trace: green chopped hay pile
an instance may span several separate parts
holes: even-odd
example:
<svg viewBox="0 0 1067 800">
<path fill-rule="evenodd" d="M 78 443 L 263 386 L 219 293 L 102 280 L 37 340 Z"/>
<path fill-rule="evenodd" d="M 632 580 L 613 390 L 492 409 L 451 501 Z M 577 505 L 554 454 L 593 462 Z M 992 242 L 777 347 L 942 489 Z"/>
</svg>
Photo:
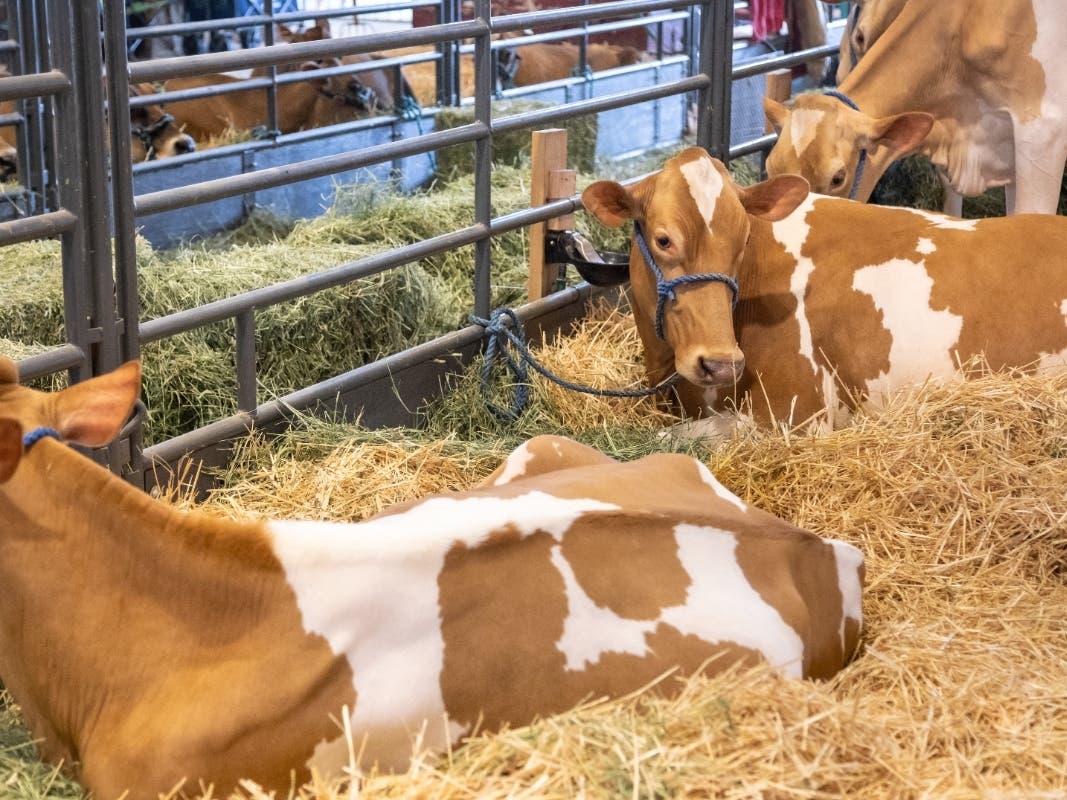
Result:
<svg viewBox="0 0 1067 800">
<path fill-rule="evenodd" d="M 662 449 L 686 449 L 704 460 L 725 485 L 749 501 L 819 533 L 852 542 L 866 553 L 865 633 L 858 658 L 828 682 L 786 680 L 764 667 L 693 680 L 671 701 L 649 693 L 611 702 L 599 702 L 511 731 L 477 737 L 451 754 L 421 756 L 404 776 L 359 773 L 356 781 L 319 782 L 300 791 L 301 798 L 600 798 L 641 797 L 813 798 L 1055 798 L 1067 791 L 1067 427 L 1067 374 L 1036 376 L 987 375 L 965 383 L 929 386 L 898 394 L 879 414 L 860 414 L 849 427 L 823 436 L 747 428 L 724 444 L 695 444 L 658 436 L 667 420 L 645 404 L 559 392 L 534 378 L 534 408 L 516 426 L 496 422 L 478 411 L 478 365 L 473 365 L 458 393 L 429 410 L 426 430 L 369 431 L 356 426 L 313 421 L 275 440 L 249 439 L 205 508 L 219 514 L 358 520 L 396 502 L 472 485 L 490 472 L 515 444 L 531 434 L 563 430 L 618 457 L 631 458 Z M 542 355 L 570 378 L 616 385 L 639 381 L 638 348 L 630 316 L 605 306 Z M 47 769 L 19 751 L 2 752 L 0 775 L 13 800 L 70 796 L 70 783 L 46 787 Z M 455 419 L 475 420 L 453 431 Z"/>
<path fill-rule="evenodd" d="M 558 126 L 567 130 L 568 166 L 583 172 L 592 171 L 595 165 L 598 124 L 596 113 L 562 121 Z M 504 133 L 493 133 L 493 160 L 495 166 L 518 166 L 530 161 L 531 133 L 528 128 Z M 443 148 L 437 155 L 437 175 L 449 179 L 473 172 L 475 147 L 473 143 Z M 469 106 L 441 108 L 436 115 L 435 129 L 441 131 L 468 125 L 475 121 L 474 107 Z M 514 99 L 495 101 L 492 106 L 493 118 L 515 115 L 549 107 L 548 102 Z"/>
<path fill-rule="evenodd" d="M 258 214 L 239 229 L 183 248 L 156 252 L 144 240 L 138 241 L 139 289 L 142 318 L 147 320 L 277 282 L 293 279 L 398 246 L 415 243 L 474 223 L 473 180 L 467 176 L 412 196 L 397 195 L 377 186 L 351 187 L 326 216 L 293 224 Z M 287 303 L 259 309 L 255 312 L 260 403 L 465 325 L 473 300 L 474 247 L 464 247 L 417 263 Z M 146 440 L 156 443 L 236 411 L 235 335 L 233 322 L 223 322 L 144 346 L 145 394 L 150 411 Z M 0 337 L 12 343 L 2 351 L 17 358 L 64 342 L 63 297 L 59 242 L 44 240 L 0 248 Z M 525 230 L 495 238 L 490 246 L 493 262 L 492 301 L 495 306 L 516 306 L 525 300 L 527 249 Z M 529 202 L 528 169 L 501 166 L 493 175 L 494 215 L 524 207 Z M 622 236 L 591 222 L 589 232 L 596 242 L 614 241 L 623 246 Z"/>
<path fill-rule="evenodd" d="M 929 160 L 921 156 L 910 156 L 893 164 L 879 181 L 872 194 L 871 202 L 884 205 L 915 207 L 940 212 L 943 206 L 943 190 L 934 167 Z M 1005 216 L 1005 197 L 1003 188 L 995 188 L 975 197 L 965 197 L 963 201 L 963 217 L 968 218 Z M 1060 215 L 1067 214 L 1067 174 L 1064 175 L 1057 211 Z"/>
</svg>

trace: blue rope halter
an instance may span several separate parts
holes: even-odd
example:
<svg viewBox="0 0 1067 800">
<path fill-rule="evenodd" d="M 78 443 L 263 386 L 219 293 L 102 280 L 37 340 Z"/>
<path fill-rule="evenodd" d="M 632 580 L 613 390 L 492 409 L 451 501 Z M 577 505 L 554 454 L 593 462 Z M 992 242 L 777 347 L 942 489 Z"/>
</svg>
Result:
<svg viewBox="0 0 1067 800">
<path fill-rule="evenodd" d="M 858 191 L 858 188 L 862 179 L 867 159 L 867 151 L 864 147 L 860 152 L 853 183 L 850 191 L 848 199 L 854 200 Z M 858 106 L 846 95 L 838 91 L 833 90 L 826 92 L 826 95 L 837 99 L 853 110 L 859 111 Z"/>
<path fill-rule="evenodd" d="M 36 443 L 43 438 L 51 437 L 61 441 L 61 437 L 55 429 L 48 427 L 39 427 L 23 435 L 23 446 L 24 450 L 28 450 Z"/>
<path fill-rule="evenodd" d="M 732 293 L 732 308 L 736 308 L 739 297 L 739 289 L 736 280 L 732 277 L 723 273 L 707 273 L 687 274 L 668 281 L 656 264 L 649 249 L 639 223 L 634 219 L 634 237 L 641 253 L 656 279 L 657 301 L 655 320 L 655 330 L 659 339 L 665 340 L 663 324 L 666 300 L 676 300 L 675 288 L 681 285 L 700 282 L 720 282 L 729 287 Z"/>
</svg>

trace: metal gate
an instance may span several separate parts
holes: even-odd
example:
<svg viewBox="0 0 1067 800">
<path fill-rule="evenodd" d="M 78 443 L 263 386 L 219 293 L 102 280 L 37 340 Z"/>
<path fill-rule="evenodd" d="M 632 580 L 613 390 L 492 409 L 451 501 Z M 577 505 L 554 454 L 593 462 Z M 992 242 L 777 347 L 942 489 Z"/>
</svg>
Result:
<svg viewBox="0 0 1067 800">
<path fill-rule="evenodd" d="M 780 57 L 737 69 L 732 66 L 733 3 L 726 0 L 630 0 L 494 17 L 489 0 L 476 0 L 474 19 L 460 20 L 458 0 L 408 0 L 395 7 L 433 7 L 440 23 L 410 30 L 130 63 L 127 59 L 127 38 L 172 33 L 176 27 L 127 31 L 124 2 L 85 3 L 78 0 L 8 0 L 9 39 L 0 48 L 14 63 L 17 76 L 0 78 L 0 100 L 17 99 L 19 167 L 24 189 L 18 201 L 23 217 L 0 224 L 0 245 L 47 237 L 61 238 L 67 344 L 21 361 L 20 373 L 25 380 L 68 369 L 72 382 L 109 371 L 125 360 L 138 357 L 142 344 L 218 322 L 233 320 L 239 413 L 143 451 L 138 421 L 100 457 L 141 487 L 155 483 L 144 464 L 171 466 L 190 455 L 209 464 L 226 460 L 225 442 L 255 427 L 282 426 L 290 411 L 328 407 L 377 425 L 409 421 L 373 402 L 402 381 L 409 408 L 439 391 L 442 376 L 458 370 L 481 347 L 483 330 L 475 325 L 267 403 L 256 405 L 256 310 L 371 275 L 462 245 L 473 245 L 475 265 L 470 312 L 484 318 L 490 316 L 490 238 L 571 212 L 580 204 L 576 197 L 494 218 L 491 212 L 491 145 L 494 134 L 553 125 L 569 118 L 682 94 L 696 96 L 698 110 L 697 142 L 721 160 L 767 147 L 774 139 L 766 136 L 730 147 L 730 104 L 732 79 L 802 62 L 830 48 Z M 462 51 L 473 50 L 476 81 L 473 123 L 403 138 L 373 146 L 143 195 L 135 195 L 127 119 L 131 102 L 129 84 L 411 46 L 434 45 L 442 102 L 458 102 L 458 60 Z M 475 221 L 467 227 L 286 283 L 269 286 L 151 320 L 141 319 L 137 293 L 134 225 L 145 216 L 416 155 L 464 142 L 475 148 Z M 493 119 L 495 34 L 516 34 L 549 22 L 584 33 L 615 18 L 626 28 L 677 17 L 681 7 L 689 19 L 690 75 L 667 83 Z M 554 328 L 580 315 L 591 289 L 583 285 L 519 308 L 520 319 L 530 328 Z M 269 43 L 273 22 L 301 19 L 311 14 L 274 14 L 271 0 L 263 0 L 263 14 L 214 22 L 232 28 L 261 25 Z M 549 41 L 567 36 L 566 31 L 526 38 Z"/>
</svg>

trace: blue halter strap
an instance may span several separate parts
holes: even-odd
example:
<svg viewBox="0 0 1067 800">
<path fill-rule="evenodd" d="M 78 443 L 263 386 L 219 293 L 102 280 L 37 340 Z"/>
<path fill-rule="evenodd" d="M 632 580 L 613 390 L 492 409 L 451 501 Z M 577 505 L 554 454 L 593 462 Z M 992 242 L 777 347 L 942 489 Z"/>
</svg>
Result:
<svg viewBox="0 0 1067 800">
<path fill-rule="evenodd" d="M 39 427 L 25 434 L 23 438 L 23 446 L 24 450 L 28 450 L 37 442 L 43 438 L 50 437 L 61 441 L 61 437 L 57 431 L 49 427 Z"/>
<path fill-rule="evenodd" d="M 863 176 L 867 158 L 867 151 L 864 147 L 860 152 L 853 183 L 850 191 L 848 200 L 855 200 L 859 186 Z M 834 90 L 824 93 L 828 96 L 836 98 L 853 110 L 858 112 L 859 109 L 855 102 L 845 94 Z"/>
<path fill-rule="evenodd" d="M 725 284 L 732 291 L 732 308 L 736 308 L 739 294 L 739 289 L 736 280 L 730 276 L 722 273 L 703 273 L 683 275 L 670 281 L 666 280 L 662 272 L 655 263 L 643 234 L 640 224 L 634 219 L 634 237 L 641 253 L 656 279 L 657 301 L 655 320 L 655 330 L 659 339 L 665 340 L 663 324 L 665 311 L 665 304 L 668 299 L 676 301 L 675 287 L 685 284 L 701 282 L 719 282 Z"/>
</svg>

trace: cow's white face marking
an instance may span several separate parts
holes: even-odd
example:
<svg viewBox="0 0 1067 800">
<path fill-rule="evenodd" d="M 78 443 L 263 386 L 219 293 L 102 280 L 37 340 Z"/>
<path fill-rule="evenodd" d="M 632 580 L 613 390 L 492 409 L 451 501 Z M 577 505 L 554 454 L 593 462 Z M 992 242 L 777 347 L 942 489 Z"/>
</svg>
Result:
<svg viewBox="0 0 1067 800">
<path fill-rule="evenodd" d="M 694 200 L 701 216 L 710 229 L 718 199 L 723 191 L 724 183 L 721 175 L 708 158 L 698 158 L 683 164 L 680 169 L 689 186 L 690 193 Z"/>
<path fill-rule="evenodd" d="M 413 737 L 425 720 L 442 720 L 445 710 L 440 685 L 444 648 L 439 619 L 438 578 L 448 551 L 458 543 L 476 547 L 492 532 L 506 527 L 524 537 L 541 530 L 559 538 L 583 513 L 619 509 L 616 505 L 588 499 L 565 500 L 539 491 L 512 497 L 433 498 L 402 513 L 354 524 L 276 521 L 266 524 L 278 558 L 295 593 L 306 631 L 324 636 L 335 653 L 346 655 L 353 673 L 357 703 L 350 720 L 356 735 L 371 734 L 366 758 L 401 767 L 411 754 L 411 739 L 406 734 L 386 734 L 406 724 Z M 431 724 L 427 729 L 424 747 L 440 748 L 447 744 L 444 726 Z M 345 754 L 326 742 L 317 751 L 322 759 Z"/>
<path fill-rule="evenodd" d="M 503 485 L 524 475 L 528 464 L 534 458 L 534 454 L 530 451 L 527 441 L 510 453 L 504 464 L 504 468 L 494 482 L 494 486 Z M 558 445 L 555 445 L 558 453 Z"/>
<path fill-rule="evenodd" d="M 826 112 L 818 109 L 797 108 L 792 111 L 790 117 L 790 136 L 793 147 L 798 158 L 802 157 L 803 153 L 816 138 L 819 125 L 822 121 Z"/>
<path fill-rule="evenodd" d="M 845 542 L 823 538 L 834 550 L 839 587 L 842 599 L 842 618 L 840 629 L 842 648 L 846 646 L 845 625 L 847 618 L 853 618 L 859 627 L 862 627 L 862 587 L 860 579 L 860 569 L 864 562 L 864 555 L 859 549 Z"/>
<path fill-rule="evenodd" d="M 876 307 L 882 312 L 884 325 L 892 337 L 889 359 L 890 369 L 865 385 L 871 397 L 904 386 L 923 382 L 930 377 L 950 377 L 956 373 L 956 364 L 950 351 L 958 342 L 963 321 L 962 317 L 949 312 L 932 310 L 930 304 L 933 282 L 923 264 L 905 259 L 892 259 L 886 263 L 856 270 L 852 288 L 870 295 Z"/>
<path fill-rule="evenodd" d="M 746 504 L 738 497 L 727 489 L 702 462 L 697 461 L 697 468 L 701 478 L 705 483 L 712 487 L 717 496 L 733 505 L 743 512 L 747 510 Z"/>
<path fill-rule="evenodd" d="M 567 669 L 578 670 L 597 663 L 607 653 L 627 653 L 640 656 L 647 652 L 646 634 L 653 632 L 660 623 L 668 624 L 684 635 L 693 635 L 709 643 L 732 643 L 758 651 L 773 665 L 792 678 L 802 675 L 804 644 L 798 635 L 749 583 L 736 558 L 737 539 L 733 533 L 714 528 L 682 524 L 675 529 L 681 563 L 692 581 L 684 604 L 667 608 L 654 620 L 624 619 L 608 609 L 597 606 L 581 587 L 559 549 L 554 549 L 552 558 L 566 585 L 569 612 L 557 647 L 565 655 Z"/>
<path fill-rule="evenodd" d="M 929 255 L 936 252 L 936 246 L 932 240 L 928 238 L 919 238 L 917 246 L 917 252 L 922 255 Z"/>
</svg>

